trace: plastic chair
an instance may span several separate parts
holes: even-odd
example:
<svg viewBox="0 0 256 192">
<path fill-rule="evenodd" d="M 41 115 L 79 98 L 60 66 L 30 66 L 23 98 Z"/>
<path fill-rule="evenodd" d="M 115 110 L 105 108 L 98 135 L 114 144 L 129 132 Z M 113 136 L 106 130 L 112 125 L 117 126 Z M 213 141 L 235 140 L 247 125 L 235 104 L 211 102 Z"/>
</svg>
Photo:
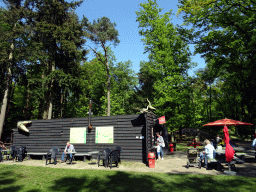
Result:
<svg viewBox="0 0 256 192">
<path fill-rule="evenodd" d="M 119 158 L 120 154 L 120 151 L 118 150 L 113 150 L 110 152 L 109 159 L 109 166 L 111 170 L 113 164 L 116 164 L 116 167 L 118 167 Z"/>
<path fill-rule="evenodd" d="M 109 157 L 111 150 L 109 148 L 105 148 L 107 149 L 103 150 L 103 152 L 99 154 L 98 159 L 98 168 L 100 165 L 100 160 L 103 160 L 103 167 L 104 165 L 106 169 L 108 167 Z"/>
<path fill-rule="evenodd" d="M 121 163 L 121 161 L 120 154 L 122 150 L 120 146 L 116 146 L 118 147 L 115 147 L 115 150 L 119 151 L 118 158 L 118 162 Z"/>
<path fill-rule="evenodd" d="M 27 154 L 26 148 L 25 146 L 21 146 L 20 148 L 15 147 L 17 146 L 12 146 L 11 149 L 11 155 L 13 159 L 13 161 L 17 160 L 21 162 L 22 162 L 25 157 L 26 157 L 26 152 Z"/>
<path fill-rule="evenodd" d="M 13 162 L 15 160 L 17 152 L 16 147 L 17 146 L 11 146 L 11 155 L 13 159 Z"/>
<path fill-rule="evenodd" d="M 58 164 L 57 163 L 57 154 L 59 153 L 59 149 L 56 147 L 54 147 L 47 153 L 46 158 L 46 166 L 49 159 L 49 163 L 51 163 L 51 160 L 53 157 L 54 161 L 54 165 Z"/>
<path fill-rule="evenodd" d="M 17 159 L 16 160 L 18 159 L 18 161 L 22 162 L 26 156 L 27 150 L 26 152 L 26 147 L 25 146 L 21 146 L 18 150 L 16 147 L 15 151 L 16 149 L 16 156 L 13 156 Z"/>
</svg>

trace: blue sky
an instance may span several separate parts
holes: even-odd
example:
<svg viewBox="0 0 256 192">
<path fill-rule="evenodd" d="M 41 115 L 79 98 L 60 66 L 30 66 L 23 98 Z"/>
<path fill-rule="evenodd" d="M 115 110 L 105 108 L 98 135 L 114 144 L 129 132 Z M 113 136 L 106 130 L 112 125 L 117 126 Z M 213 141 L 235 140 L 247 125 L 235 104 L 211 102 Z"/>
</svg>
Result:
<svg viewBox="0 0 256 192">
<path fill-rule="evenodd" d="M 91 23 L 95 19 L 100 18 L 104 16 L 108 17 L 111 21 L 117 24 L 116 28 L 119 33 L 120 44 L 114 48 L 113 46 L 112 46 L 117 62 L 131 60 L 133 65 L 133 70 L 138 73 L 140 61 L 148 61 L 147 54 L 143 54 L 144 50 L 144 46 L 141 40 L 142 37 L 139 34 L 139 24 L 136 20 L 136 15 L 135 11 L 140 11 L 140 3 L 147 2 L 147 0 L 131 0 L 127 1 L 121 0 L 84 0 L 81 6 L 76 9 L 76 13 L 77 13 L 80 19 L 82 19 L 83 15 L 88 18 Z M 178 17 L 175 15 L 178 9 L 178 0 L 157 0 L 158 4 L 160 8 L 163 8 L 162 14 L 172 9 L 173 14 L 171 22 L 175 25 L 178 24 L 182 24 L 183 21 L 181 16 Z M 205 63 L 204 59 L 199 56 L 201 55 L 197 55 L 192 57 L 192 61 L 198 63 L 197 67 L 189 71 L 189 74 L 192 75 L 192 71 L 199 68 L 204 68 L 206 64 Z M 87 56 L 90 61 L 94 56 L 92 52 Z M 95 48 L 95 45 L 88 40 L 87 44 Z M 191 51 L 194 51 L 193 47 L 190 47 Z M 2 0 L 0 6 L 3 6 Z M 96 50 L 101 50 L 100 47 Z"/>
</svg>

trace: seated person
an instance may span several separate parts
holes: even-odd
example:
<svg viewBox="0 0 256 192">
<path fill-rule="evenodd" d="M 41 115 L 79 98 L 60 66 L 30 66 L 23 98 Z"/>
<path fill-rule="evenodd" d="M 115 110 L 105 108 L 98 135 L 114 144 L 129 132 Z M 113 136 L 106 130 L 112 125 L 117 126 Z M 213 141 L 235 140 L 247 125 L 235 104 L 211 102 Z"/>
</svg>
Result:
<svg viewBox="0 0 256 192">
<path fill-rule="evenodd" d="M 211 145 L 216 149 L 217 147 L 217 143 L 213 138 L 211 141 Z"/>
<path fill-rule="evenodd" d="M 71 159 L 72 159 L 72 153 L 69 152 L 74 152 L 75 150 L 74 151 L 74 146 L 68 142 L 67 142 L 64 152 L 62 154 L 61 163 L 65 162 L 64 161 L 65 154 L 69 154 Z"/>
<path fill-rule="evenodd" d="M 217 134 L 216 140 L 217 144 L 221 141 L 221 137 L 218 135 Z"/>
<path fill-rule="evenodd" d="M 207 160 L 210 159 L 216 158 L 215 157 L 215 150 L 213 146 L 211 144 L 209 140 L 205 140 L 204 143 L 205 143 L 205 147 L 204 151 L 200 152 L 200 156 L 201 162 L 203 158 L 205 163 L 205 168 L 207 168 L 207 164 L 208 164 Z"/>
</svg>

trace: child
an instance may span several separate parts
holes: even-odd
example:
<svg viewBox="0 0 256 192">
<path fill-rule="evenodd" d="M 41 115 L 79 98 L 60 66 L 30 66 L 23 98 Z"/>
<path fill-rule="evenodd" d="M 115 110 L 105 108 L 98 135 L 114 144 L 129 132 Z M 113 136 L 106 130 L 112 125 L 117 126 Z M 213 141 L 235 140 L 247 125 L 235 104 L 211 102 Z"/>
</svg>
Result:
<svg viewBox="0 0 256 192">
<path fill-rule="evenodd" d="M 156 146 L 157 152 L 157 156 L 158 156 L 157 160 L 161 159 L 160 158 L 160 154 L 161 148 L 159 143 L 157 143 L 157 148 Z"/>
</svg>

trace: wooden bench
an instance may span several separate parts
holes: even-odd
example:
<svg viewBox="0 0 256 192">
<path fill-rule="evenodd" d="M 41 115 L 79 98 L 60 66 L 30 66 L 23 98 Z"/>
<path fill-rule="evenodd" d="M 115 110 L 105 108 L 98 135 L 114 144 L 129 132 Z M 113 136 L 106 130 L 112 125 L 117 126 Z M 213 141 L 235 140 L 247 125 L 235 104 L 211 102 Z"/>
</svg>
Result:
<svg viewBox="0 0 256 192">
<path fill-rule="evenodd" d="M 220 171 L 221 169 L 221 163 L 218 159 L 214 158 L 210 158 L 209 157 L 208 162 L 212 164 L 217 164 L 217 170 Z"/>
<path fill-rule="evenodd" d="M 85 162 L 86 158 L 86 156 L 92 156 L 88 153 L 77 153 L 73 156 L 82 156 L 83 158 L 83 162 Z"/>
<path fill-rule="evenodd" d="M 236 155 L 236 156 L 243 161 L 244 161 L 244 160 L 246 153 L 238 152 L 234 154 Z"/>
<path fill-rule="evenodd" d="M 81 153 L 77 153 L 73 156 L 82 156 L 83 158 L 83 162 L 85 162 L 87 156 L 88 157 L 92 157 L 92 155 L 96 155 L 100 152 L 98 151 L 91 151 L 93 152 Z"/>
<path fill-rule="evenodd" d="M 235 156 L 234 157 L 234 160 L 237 162 L 235 163 L 242 164 L 245 162 L 244 160 L 239 158 Z"/>
<path fill-rule="evenodd" d="M 42 156 L 42 160 L 44 160 L 46 157 L 47 153 L 43 153 L 33 152 L 29 152 L 28 154 L 27 152 L 28 158 L 29 159 L 31 159 L 31 156 Z"/>
<path fill-rule="evenodd" d="M 209 163 L 218 163 L 218 160 L 214 158 L 210 158 L 208 159 Z"/>
</svg>

